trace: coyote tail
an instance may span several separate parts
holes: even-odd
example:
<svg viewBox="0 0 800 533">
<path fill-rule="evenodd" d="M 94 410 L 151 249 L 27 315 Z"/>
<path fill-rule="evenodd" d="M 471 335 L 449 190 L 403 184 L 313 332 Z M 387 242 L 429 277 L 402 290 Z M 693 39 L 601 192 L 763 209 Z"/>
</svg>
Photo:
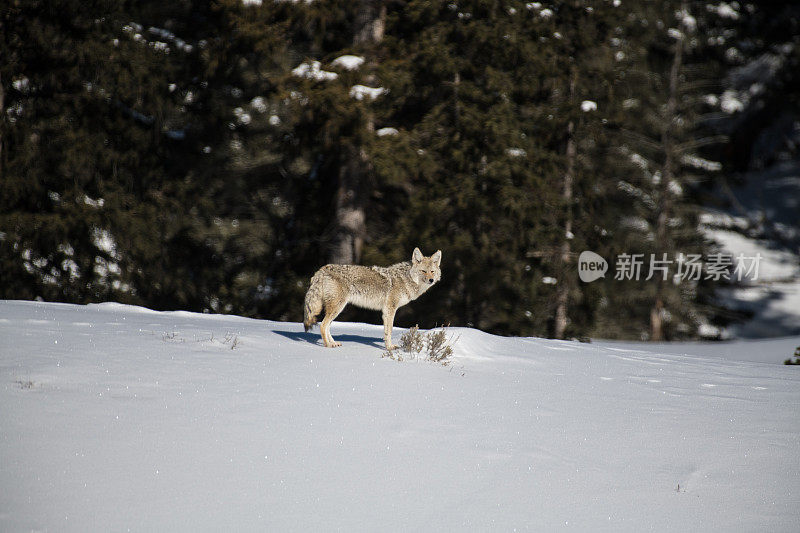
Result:
<svg viewBox="0 0 800 533">
<path fill-rule="evenodd" d="M 308 290 L 305 296 L 304 307 L 304 320 L 303 322 L 306 332 L 312 329 L 313 325 L 317 323 L 317 316 L 323 311 L 322 283 L 321 276 L 319 272 L 313 276 Z"/>
</svg>

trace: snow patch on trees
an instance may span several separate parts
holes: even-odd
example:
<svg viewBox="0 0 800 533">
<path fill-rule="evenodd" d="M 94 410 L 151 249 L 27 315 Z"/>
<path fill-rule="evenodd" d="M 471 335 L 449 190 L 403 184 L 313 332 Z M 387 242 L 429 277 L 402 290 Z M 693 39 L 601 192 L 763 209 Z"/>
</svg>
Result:
<svg viewBox="0 0 800 533">
<path fill-rule="evenodd" d="M 737 20 L 740 16 L 739 12 L 735 9 L 734 5 L 737 6 L 740 4 L 736 3 L 731 3 L 723 2 L 717 5 L 711 4 L 707 4 L 706 9 L 710 12 L 716 13 L 718 15 L 723 18 L 727 18 L 733 20 Z"/>
<path fill-rule="evenodd" d="M 85 194 L 82 198 L 83 203 L 88 206 L 97 209 L 104 207 L 104 198 L 94 199 Z"/>
<path fill-rule="evenodd" d="M 116 243 L 111 233 L 106 229 L 94 227 L 91 235 L 92 241 L 96 248 L 110 255 L 111 257 L 118 258 Z"/>
<path fill-rule="evenodd" d="M 251 123 L 252 119 L 250 114 L 245 112 L 243 108 L 238 107 L 233 110 L 233 112 L 236 117 L 238 123 L 242 125 L 247 125 Z"/>
<path fill-rule="evenodd" d="M 343 68 L 347 70 L 354 70 L 359 68 L 365 61 L 364 57 L 360 56 L 352 55 L 343 55 L 338 57 L 331 62 L 331 66 Z"/>
<path fill-rule="evenodd" d="M 264 98 L 260 96 L 258 96 L 251 99 L 250 106 L 258 112 L 260 113 L 264 113 L 269 109 Z"/>
<path fill-rule="evenodd" d="M 718 162 L 707 160 L 698 156 L 690 154 L 686 154 L 682 158 L 683 163 L 694 168 L 710 171 L 716 171 L 721 170 L 722 164 Z"/>
<path fill-rule="evenodd" d="M 370 100 L 374 100 L 378 97 L 388 92 L 387 89 L 380 87 L 375 88 L 362 85 L 354 85 L 350 90 L 349 95 L 353 98 L 360 101 L 366 98 Z"/>
<path fill-rule="evenodd" d="M 291 71 L 292 75 L 297 77 L 311 79 L 317 81 L 321 81 L 334 80 L 338 78 L 338 74 L 334 72 L 325 71 L 321 69 L 321 64 L 319 61 L 303 62 Z"/>
<path fill-rule="evenodd" d="M 26 76 L 21 76 L 20 78 L 14 79 L 12 83 L 12 87 L 16 90 L 24 94 L 29 93 L 30 81 Z"/>
<path fill-rule="evenodd" d="M 742 94 L 732 90 L 727 90 L 721 95 L 720 102 L 720 107 L 725 113 L 732 114 L 741 111 L 745 108 L 747 102 L 742 99 Z"/>
</svg>

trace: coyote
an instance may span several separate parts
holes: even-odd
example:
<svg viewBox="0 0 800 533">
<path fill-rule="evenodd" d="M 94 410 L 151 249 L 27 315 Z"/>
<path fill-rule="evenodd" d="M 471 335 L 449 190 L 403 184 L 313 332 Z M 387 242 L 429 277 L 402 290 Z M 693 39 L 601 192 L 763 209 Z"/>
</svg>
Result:
<svg viewBox="0 0 800 533">
<path fill-rule="evenodd" d="M 411 262 L 402 262 L 388 267 L 329 264 L 322 267 L 313 276 L 304 301 L 304 328 L 308 332 L 317 321 L 317 315 L 324 311 L 324 317 L 320 325 L 322 341 L 326 347 L 338 347 L 342 344 L 335 341 L 329 332 L 330 324 L 341 312 L 348 302 L 363 308 L 381 311 L 384 325 L 384 339 L 387 350 L 392 350 L 398 347 L 392 343 L 392 330 L 395 313 L 398 308 L 419 297 L 441 278 L 441 250 L 425 258 L 419 248 L 414 248 Z"/>
</svg>

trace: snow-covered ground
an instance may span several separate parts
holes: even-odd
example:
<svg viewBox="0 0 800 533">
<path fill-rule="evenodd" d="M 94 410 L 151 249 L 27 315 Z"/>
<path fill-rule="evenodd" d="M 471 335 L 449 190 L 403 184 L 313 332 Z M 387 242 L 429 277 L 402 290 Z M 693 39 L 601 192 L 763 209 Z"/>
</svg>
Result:
<svg viewBox="0 0 800 533">
<path fill-rule="evenodd" d="M 164 313 L 116 304 L 82 306 L 0 300 L 0 531 L 268 531 L 357 530 L 792 531 L 800 525 L 800 368 L 775 364 L 792 355 L 772 344 L 756 342 L 727 343 L 718 353 L 707 345 L 681 345 L 676 352 L 636 343 L 580 343 L 524 338 L 503 338 L 459 328 L 453 364 L 446 367 L 419 360 L 399 362 L 381 358 L 381 326 L 334 323 L 333 335 L 345 345 L 335 350 L 321 347 L 317 333 L 305 334 L 299 324 L 180 312 Z"/>
<path fill-rule="evenodd" d="M 718 289 L 718 295 L 721 303 L 727 308 L 747 313 L 751 316 L 746 320 L 732 324 L 719 333 L 726 338 L 761 338 L 792 335 L 800 335 L 800 215 L 800 163 L 790 160 L 777 163 L 764 170 L 750 172 L 745 175 L 742 185 L 729 189 L 719 189 L 716 194 L 728 202 L 725 208 L 707 208 L 702 218 L 702 227 L 707 237 L 718 244 L 723 252 L 736 256 L 740 254 L 752 257 L 761 256 L 757 280 Z M 785 142 L 787 137 L 777 136 Z"/>
<path fill-rule="evenodd" d="M 756 281 L 748 281 L 729 287 L 723 287 L 718 290 L 718 296 L 722 304 L 728 308 L 749 313 L 751 317 L 741 322 L 732 323 L 723 333 L 725 338 L 762 338 L 800 334 L 800 252 L 775 247 L 773 243 L 763 239 L 749 238 L 732 229 L 706 228 L 705 233 L 708 237 L 720 245 L 723 251 L 734 256 L 741 254 L 751 257 L 760 256 L 758 276 Z"/>
</svg>

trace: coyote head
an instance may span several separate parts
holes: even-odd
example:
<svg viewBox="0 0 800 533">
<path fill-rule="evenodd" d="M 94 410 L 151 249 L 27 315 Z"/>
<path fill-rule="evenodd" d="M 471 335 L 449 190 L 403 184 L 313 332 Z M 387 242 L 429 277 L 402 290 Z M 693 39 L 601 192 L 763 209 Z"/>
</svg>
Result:
<svg viewBox="0 0 800 533">
<path fill-rule="evenodd" d="M 415 248 L 412 255 L 411 277 L 421 286 L 430 286 L 439 281 L 441 277 L 441 271 L 440 266 L 442 253 L 439 249 L 431 257 L 424 257 L 419 248 Z"/>
</svg>

